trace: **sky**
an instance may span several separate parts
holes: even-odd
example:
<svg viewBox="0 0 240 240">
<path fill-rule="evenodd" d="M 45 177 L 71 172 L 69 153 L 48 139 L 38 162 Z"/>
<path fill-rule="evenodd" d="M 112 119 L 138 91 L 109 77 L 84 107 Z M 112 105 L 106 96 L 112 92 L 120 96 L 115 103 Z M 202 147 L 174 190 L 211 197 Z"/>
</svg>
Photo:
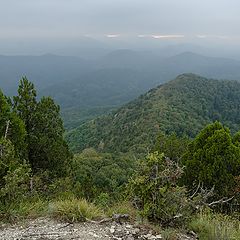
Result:
<svg viewBox="0 0 240 240">
<path fill-rule="evenodd" d="M 24 39 L 32 40 L 47 39 L 73 39 L 81 37 L 89 37 L 97 39 L 115 39 L 124 40 L 134 38 L 162 40 L 175 39 L 181 41 L 202 41 L 223 42 L 227 44 L 238 44 L 240 37 L 240 13 L 239 15 L 240 4 L 240 0 L 0 0 L 0 41 L 12 41 Z"/>
</svg>

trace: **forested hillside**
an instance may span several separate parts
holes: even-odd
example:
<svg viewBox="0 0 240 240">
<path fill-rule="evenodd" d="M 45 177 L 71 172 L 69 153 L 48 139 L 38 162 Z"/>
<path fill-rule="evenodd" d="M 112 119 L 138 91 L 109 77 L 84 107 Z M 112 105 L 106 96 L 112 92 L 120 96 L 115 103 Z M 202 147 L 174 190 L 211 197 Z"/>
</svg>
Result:
<svg viewBox="0 0 240 240">
<path fill-rule="evenodd" d="M 67 141 L 69 142 L 72 149 L 77 152 L 82 150 L 87 147 L 94 147 L 106 151 L 121 151 L 125 152 L 132 151 L 145 152 L 147 148 L 153 146 L 157 135 L 161 130 L 167 134 L 174 132 L 181 136 L 184 135 L 194 137 L 204 125 L 213 121 L 218 120 L 230 127 L 233 132 L 237 131 L 239 127 L 240 117 L 240 83 L 233 81 L 220 81 L 211 79 L 207 79 L 193 74 L 184 74 L 177 77 L 176 79 L 151 90 L 133 101 L 127 104 L 111 114 L 96 119 L 88 122 L 69 132 L 66 136 Z"/>
</svg>

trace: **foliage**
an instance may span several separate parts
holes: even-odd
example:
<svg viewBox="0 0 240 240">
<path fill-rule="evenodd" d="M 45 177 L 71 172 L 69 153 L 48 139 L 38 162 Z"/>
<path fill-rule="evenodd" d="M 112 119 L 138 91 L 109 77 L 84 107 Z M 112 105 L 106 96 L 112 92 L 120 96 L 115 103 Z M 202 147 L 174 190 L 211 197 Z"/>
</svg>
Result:
<svg viewBox="0 0 240 240">
<path fill-rule="evenodd" d="M 60 115 L 60 109 L 51 98 L 44 97 L 39 101 L 37 101 L 37 94 L 34 85 L 25 77 L 20 80 L 18 92 L 18 96 L 14 97 L 12 102 L 10 98 L 5 97 L 0 90 L 0 196 L 1 214 L 7 218 L 14 218 L 22 215 L 28 211 L 22 207 L 27 203 L 27 198 L 32 198 L 38 196 L 44 197 L 49 193 L 52 197 L 56 195 L 56 189 L 60 192 L 63 186 L 59 178 L 65 175 L 69 170 L 69 162 L 72 156 L 68 149 L 67 145 L 63 138 L 64 130 L 62 121 Z"/>
<path fill-rule="evenodd" d="M 48 203 L 44 200 L 33 196 L 34 197 L 29 197 L 26 199 L 22 199 L 19 201 L 12 201 L 7 205 L 0 205 L 0 221 L 14 222 L 28 218 L 34 218 L 42 216 L 46 216 L 48 207 Z"/>
<path fill-rule="evenodd" d="M 240 233 L 240 225 L 239 220 L 238 220 L 226 215 L 216 214 L 214 214 L 208 211 L 209 212 L 204 212 L 200 213 L 192 219 L 192 220 L 189 224 L 189 228 L 195 232 L 201 240 L 232 240 L 239 239 Z"/>
<path fill-rule="evenodd" d="M 32 150 L 33 155 L 31 160 L 33 169 L 36 170 L 46 170 L 50 171 L 52 175 L 63 176 L 67 169 L 67 163 L 71 157 L 68 147 L 66 143 L 63 138 L 64 129 L 62 121 L 60 115 L 60 108 L 54 102 L 51 98 L 47 97 L 43 97 L 38 103 L 36 107 L 35 114 L 33 115 L 34 129 L 30 138 L 31 142 Z"/>
<path fill-rule="evenodd" d="M 190 142 L 190 140 L 187 136 L 179 137 L 175 134 L 177 133 L 173 133 L 168 136 L 163 133 L 159 133 L 158 137 L 157 138 L 156 143 L 153 149 L 154 149 L 154 151 L 162 152 L 166 156 L 172 160 L 177 161 L 179 161 L 183 154 L 185 153 Z"/>
<path fill-rule="evenodd" d="M 130 180 L 128 188 L 129 197 L 140 211 L 143 216 L 153 221 L 157 221 L 164 225 L 179 224 L 184 224 L 185 221 L 193 211 L 193 207 L 190 200 L 187 197 L 187 193 L 185 188 L 176 185 L 177 181 L 180 177 L 183 171 L 178 165 L 178 164 L 164 157 L 164 155 L 157 152 L 148 155 L 147 159 L 141 163 L 140 170 L 135 177 Z"/>
<path fill-rule="evenodd" d="M 98 197 L 101 193 L 105 193 L 110 194 L 112 198 L 116 197 L 127 182 L 131 175 L 132 175 L 135 164 L 135 162 L 132 156 L 104 154 L 105 153 L 98 153 L 93 149 L 85 149 L 81 154 L 75 155 L 72 164 L 72 171 L 73 181 L 75 184 L 74 188 L 77 195 L 87 198 L 93 199 Z"/>
<path fill-rule="evenodd" d="M 49 206 L 49 211 L 50 215 L 59 219 L 68 221 L 73 222 L 79 222 L 101 218 L 103 216 L 103 212 L 97 207 L 93 204 L 88 202 L 84 199 L 82 199 L 72 198 L 72 199 L 56 201 L 51 203 Z"/>
<path fill-rule="evenodd" d="M 14 148 L 10 141 L 4 139 L 0 139 L 0 149 L 1 153 L 0 160 L 0 200 L 1 204 L 6 205 L 21 198 L 26 195 L 26 193 L 29 187 L 28 184 L 29 183 L 31 168 L 25 163 L 20 163 L 19 159 L 16 158 Z"/>
<path fill-rule="evenodd" d="M 129 215 L 131 219 L 135 220 L 137 216 L 137 212 L 133 205 L 128 201 L 124 200 L 126 201 L 117 201 L 107 209 L 105 210 L 107 215 L 110 217 L 111 217 L 115 214 L 127 214 Z"/>
<path fill-rule="evenodd" d="M 216 123 L 210 124 L 203 129 L 193 141 L 190 145 L 188 150 L 182 158 L 182 162 L 185 166 L 185 172 L 183 178 L 185 184 L 191 188 L 192 188 L 200 182 L 205 188 L 210 189 L 214 186 L 215 192 L 218 196 L 222 197 L 234 194 L 235 182 L 234 177 L 239 175 L 240 163 L 240 147 L 233 143 L 233 141 L 229 131 L 229 129 L 223 127 L 219 122 L 214 122 Z"/>
<path fill-rule="evenodd" d="M 26 152 L 26 147 L 25 140 L 26 134 L 25 127 L 23 122 L 11 108 L 11 106 L 8 100 L 3 94 L 0 89 L 0 138 L 6 138 L 10 139 L 14 146 L 17 154 L 21 157 L 25 157 Z"/>
<path fill-rule="evenodd" d="M 37 98 L 37 94 L 34 85 L 25 77 L 21 79 L 18 91 L 18 96 L 14 96 L 14 108 L 19 116 L 24 122 L 26 128 L 27 134 L 26 142 L 27 146 L 28 160 L 31 165 L 32 170 L 34 174 L 46 170 L 50 171 L 53 176 L 63 176 L 66 172 L 66 164 L 71 157 L 68 147 L 63 138 L 64 129 L 60 114 L 60 109 L 50 97 L 43 97 L 38 103 Z"/>
<path fill-rule="evenodd" d="M 18 96 L 13 97 L 14 102 L 14 106 L 20 117 L 24 122 L 26 127 L 27 132 L 30 133 L 33 126 L 32 119 L 34 113 L 37 105 L 36 95 L 37 95 L 35 88 L 33 83 L 32 83 L 25 77 L 23 77 L 20 81 L 19 87 L 18 90 Z"/>
<path fill-rule="evenodd" d="M 109 194 L 107 193 L 102 192 L 102 194 L 101 192 L 95 200 L 94 203 L 98 206 L 99 206 L 103 209 L 105 210 L 108 209 L 111 204 L 111 198 Z"/>
</svg>

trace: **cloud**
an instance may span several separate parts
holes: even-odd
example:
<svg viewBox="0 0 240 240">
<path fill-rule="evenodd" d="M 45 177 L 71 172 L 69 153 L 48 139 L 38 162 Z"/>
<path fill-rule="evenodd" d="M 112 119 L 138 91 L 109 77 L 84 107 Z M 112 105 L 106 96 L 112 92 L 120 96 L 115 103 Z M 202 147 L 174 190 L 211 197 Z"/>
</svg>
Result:
<svg viewBox="0 0 240 240">
<path fill-rule="evenodd" d="M 105 37 L 112 38 L 117 38 L 121 36 L 118 34 L 108 34 L 104 36 L 107 36 Z"/>
<path fill-rule="evenodd" d="M 208 39 L 206 38 L 211 39 L 217 39 L 228 40 L 233 39 L 238 37 L 236 36 L 232 37 L 234 36 L 222 35 L 196 35 L 197 38 L 204 39 Z"/>
<path fill-rule="evenodd" d="M 143 38 L 148 37 L 148 35 L 141 34 L 136 37 Z"/>
<path fill-rule="evenodd" d="M 186 36 L 184 35 L 151 35 L 152 38 L 157 39 L 167 39 L 170 38 L 168 39 L 175 38 L 183 38 Z"/>
</svg>

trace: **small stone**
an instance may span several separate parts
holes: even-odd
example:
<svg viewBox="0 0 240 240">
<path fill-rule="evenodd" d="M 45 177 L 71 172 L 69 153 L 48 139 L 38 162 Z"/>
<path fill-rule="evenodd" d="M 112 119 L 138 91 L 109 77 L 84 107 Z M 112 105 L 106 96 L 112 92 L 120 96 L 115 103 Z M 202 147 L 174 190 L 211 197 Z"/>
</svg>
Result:
<svg viewBox="0 0 240 240">
<path fill-rule="evenodd" d="M 100 237 L 96 234 L 92 232 L 89 232 L 89 236 L 90 235 L 94 237 L 98 238 Z"/>
<path fill-rule="evenodd" d="M 156 238 L 156 237 L 152 235 L 153 236 L 151 236 L 147 239 L 151 240 L 155 240 Z"/>
<path fill-rule="evenodd" d="M 125 239 L 128 240 L 133 240 L 135 239 L 131 236 L 129 236 Z"/>
<path fill-rule="evenodd" d="M 110 232 L 112 235 L 115 231 L 115 229 L 114 228 L 110 228 Z"/>
<path fill-rule="evenodd" d="M 153 236 L 151 234 L 147 234 L 143 236 L 147 239 L 149 239 Z"/>
<path fill-rule="evenodd" d="M 132 230 L 132 234 L 136 235 L 137 234 L 141 231 L 140 230 L 139 228 L 135 228 Z"/>
<path fill-rule="evenodd" d="M 129 229 L 132 228 L 132 225 L 127 224 L 126 227 L 127 228 Z"/>
</svg>

